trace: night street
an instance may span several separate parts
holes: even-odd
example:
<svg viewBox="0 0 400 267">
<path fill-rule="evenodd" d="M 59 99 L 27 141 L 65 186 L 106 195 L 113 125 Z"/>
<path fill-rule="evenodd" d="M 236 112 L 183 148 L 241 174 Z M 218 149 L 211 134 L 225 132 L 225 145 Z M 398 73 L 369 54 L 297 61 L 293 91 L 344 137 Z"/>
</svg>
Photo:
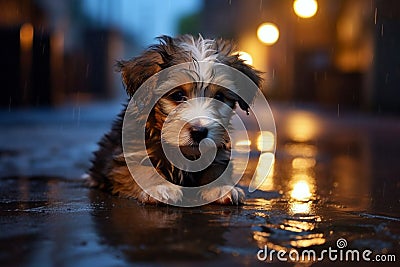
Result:
<svg viewBox="0 0 400 267">
<path fill-rule="evenodd" d="M 347 249 L 372 250 L 374 254 L 395 254 L 399 257 L 400 224 L 399 179 L 400 122 L 398 118 L 374 116 L 343 111 L 330 112 L 315 108 L 302 108 L 279 104 L 271 104 L 276 121 L 278 139 L 275 162 L 272 173 L 257 192 L 248 195 L 245 205 L 238 207 L 211 205 L 195 208 L 184 208 L 142 205 L 133 200 L 122 199 L 84 187 L 80 177 L 90 165 L 91 154 L 96 148 L 96 143 L 103 133 L 107 131 L 114 116 L 121 109 L 119 104 L 68 105 L 54 110 L 45 109 L 1 110 L 0 164 L 1 168 L 0 197 L 1 212 L 0 223 L 0 265 L 8 266 L 105 266 L 193 264 L 201 266 L 266 264 L 257 259 L 257 252 L 266 247 L 271 250 L 294 250 L 314 249 L 317 253 L 329 247 L 337 249 L 336 241 L 340 238 L 347 240 Z M 250 178 L 245 178 L 240 183 L 246 190 Z M 325 258 L 324 263 L 335 265 L 340 261 L 332 262 Z M 357 265 L 358 261 L 342 263 Z M 296 125 L 296 131 L 291 130 L 290 125 Z"/>
<path fill-rule="evenodd" d="M 0 0 L 0 267 L 227 266 L 400 266 L 400 0 L 57 0 Z"/>
</svg>

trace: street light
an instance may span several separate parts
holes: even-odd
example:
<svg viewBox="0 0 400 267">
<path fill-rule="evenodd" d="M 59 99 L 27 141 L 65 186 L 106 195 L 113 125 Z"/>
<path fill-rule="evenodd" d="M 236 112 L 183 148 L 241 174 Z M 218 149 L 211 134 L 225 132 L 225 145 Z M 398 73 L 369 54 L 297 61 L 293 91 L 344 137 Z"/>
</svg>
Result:
<svg viewBox="0 0 400 267">
<path fill-rule="evenodd" d="M 253 64 L 253 60 L 252 56 L 248 53 L 243 51 L 238 51 L 237 53 L 239 58 L 243 60 L 245 64 L 251 65 Z"/>
<path fill-rule="evenodd" d="M 296 15 L 302 18 L 309 18 L 315 15 L 318 9 L 318 4 L 316 0 L 295 0 L 293 4 L 294 12 L 295 10 Z"/>
<path fill-rule="evenodd" d="M 279 38 L 279 31 L 276 25 L 272 23 L 263 23 L 258 27 L 257 34 L 259 40 L 265 44 L 270 45 L 272 45 L 276 43 Z"/>
</svg>

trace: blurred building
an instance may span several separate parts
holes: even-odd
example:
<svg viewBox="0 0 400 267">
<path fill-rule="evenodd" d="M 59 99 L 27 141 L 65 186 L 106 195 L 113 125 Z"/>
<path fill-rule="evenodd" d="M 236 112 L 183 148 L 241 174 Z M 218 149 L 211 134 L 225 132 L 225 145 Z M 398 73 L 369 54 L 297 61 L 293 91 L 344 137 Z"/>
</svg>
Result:
<svg viewBox="0 0 400 267">
<path fill-rule="evenodd" d="M 115 79 L 113 75 L 113 67 L 115 60 L 121 57 L 124 37 L 118 30 L 103 25 L 99 26 L 92 22 L 82 13 L 80 1 L 24 0 L 0 0 L 0 52 L 2 60 L 0 62 L 0 81 L 1 87 L 0 96 L 1 106 L 20 106 L 55 105 L 68 101 L 80 101 L 112 97 L 115 93 Z"/>
<path fill-rule="evenodd" d="M 297 102 L 315 102 L 336 107 L 348 107 L 381 111 L 400 111 L 400 54 L 398 50 L 400 46 L 400 2 L 393 0 L 318 0 L 317 14 L 309 18 L 302 18 L 296 15 L 293 8 L 293 0 L 268 0 L 252 1 L 230 0 L 226 1 L 204 0 L 204 6 L 201 16 L 201 32 L 208 37 L 223 37 L 236 39 L 240 49 L 252 55 L 254 66 L 265 72 L 266 81 L 264 91 L 272 99 Z M 271 22 L 279 28 L 279 39 L 274 45 L 264 45 L 257 37 L 257 28 L 264 22 Z"/>
<path fill-rule="evenodd" d="M 317 0 L 318 6 L 316 14 L 309 18 L 301 18 L 294 13 L 293 0 L 203 0 L 202 11 L 198 14 L 192 14 L 181 20 L 181 32 L 200 32 L 206 37 L 222 37 L 236 39 L 241 50 L 251 54 L 254 66 L 265 72 L 264 93 L 272 99 L 287 101 L 320 103 L 334 107 L 350 107 L 358 109 L 400 111 L 400 52 L 400 2 L 395 0 Z M 88 15 L 83 10 L 83 2 L 79 0 L 58 1 L 48 0 L 0 0 L 0 72 L 0 106 L 55 105 L 71 100 L 110 99 L 121 87 L 119 76 L 112 69 L 116 59 L 131 57 L 134 53 L 124 56 L 127 46 L 134 47 L 133 43 L 121 27 L 110 23 L 125 14 L 142 14 L 142 9 L 147 15 L 136 19 L 133 24 L 129 19 L 124 22 L 124 28 L 135 26 L 137 30 L 133 36 L 140 36 L 150 32 L 165 34 L 165 29 L 157 28 L 172 16 L 183 16 L 182 12 L 171 12 L 179 9 L 170 2 L 158 1 L 156 7 L 146 0 L 140 1 L 141 5 L 131 4 L 125 7 L 122 2 L 108 1 L 91 2 L 101 13 Z M 265 45 L 257 37 L 257 28 L 266 21 L 275 24 L 279 31 L 279 39 L 273 45 Z M 169 15 L 159 18 L 164 12 Z"/>
<path fill-rule="evenodd" d="M 0 0 L 0 37 L 1 35 L 0 52 L 1 57 L 0 64 L 0 73 L 1 95 L 0 99 L 2 105 L 19 105 L 23 103 L 32 103 L 36 101 L 45 102 L 49 101 L 50 82 L 47 77 L 49 77 L 50 65 L 49 53 L 50 37 L 48 32 L 44 13 L 39 7 L 27 1 L 10 1 Z M 34 29 L 34 25 L 41 25 L 41 27 Z"/>
</svg>

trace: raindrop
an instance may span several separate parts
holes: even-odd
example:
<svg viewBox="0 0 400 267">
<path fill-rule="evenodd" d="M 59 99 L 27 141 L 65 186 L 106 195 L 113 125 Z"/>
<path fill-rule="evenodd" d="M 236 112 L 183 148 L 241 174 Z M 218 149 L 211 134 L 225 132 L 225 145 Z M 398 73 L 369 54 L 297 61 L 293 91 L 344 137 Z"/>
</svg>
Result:
<svg viewBox="0 0 400 267">
<path fill-rule="evenodd" d="M 274 81 L 275 77 L 275 69 L 273 69 L 272 72 L 272 78 Z"/>
<path fill-rule="evenodd" d="M 340 105 L 338 102 L 337 107 L 337 117 L 340 117 Z"/>
<path fill-rule="evenodd" d="M 374 17 L 374 23 L 376 26 L 377 20 L 377 8 L 375 8 Z"/>
<path fill-rule="evenodd" d="M 381 28 L 381 36 L 383 36 L 384 32 L 384 26 L 382 23 Z"/>
</svg>

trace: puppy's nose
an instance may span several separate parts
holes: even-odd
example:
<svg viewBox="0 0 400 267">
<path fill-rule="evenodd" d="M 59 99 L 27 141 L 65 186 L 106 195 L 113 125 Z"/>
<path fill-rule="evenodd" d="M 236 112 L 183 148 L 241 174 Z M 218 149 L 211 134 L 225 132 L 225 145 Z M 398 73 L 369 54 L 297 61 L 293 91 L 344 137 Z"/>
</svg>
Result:
<svg viewBox="0 0 400 267">
<path fill-rule="evenodd" d="M 198 126 L 192 126 L 190 132 L 191 136 L 194 141 L 198 143 L 203 139 L 207 137 L 208 133 L 208 129 L 206 127 Z"/>
</svg>

